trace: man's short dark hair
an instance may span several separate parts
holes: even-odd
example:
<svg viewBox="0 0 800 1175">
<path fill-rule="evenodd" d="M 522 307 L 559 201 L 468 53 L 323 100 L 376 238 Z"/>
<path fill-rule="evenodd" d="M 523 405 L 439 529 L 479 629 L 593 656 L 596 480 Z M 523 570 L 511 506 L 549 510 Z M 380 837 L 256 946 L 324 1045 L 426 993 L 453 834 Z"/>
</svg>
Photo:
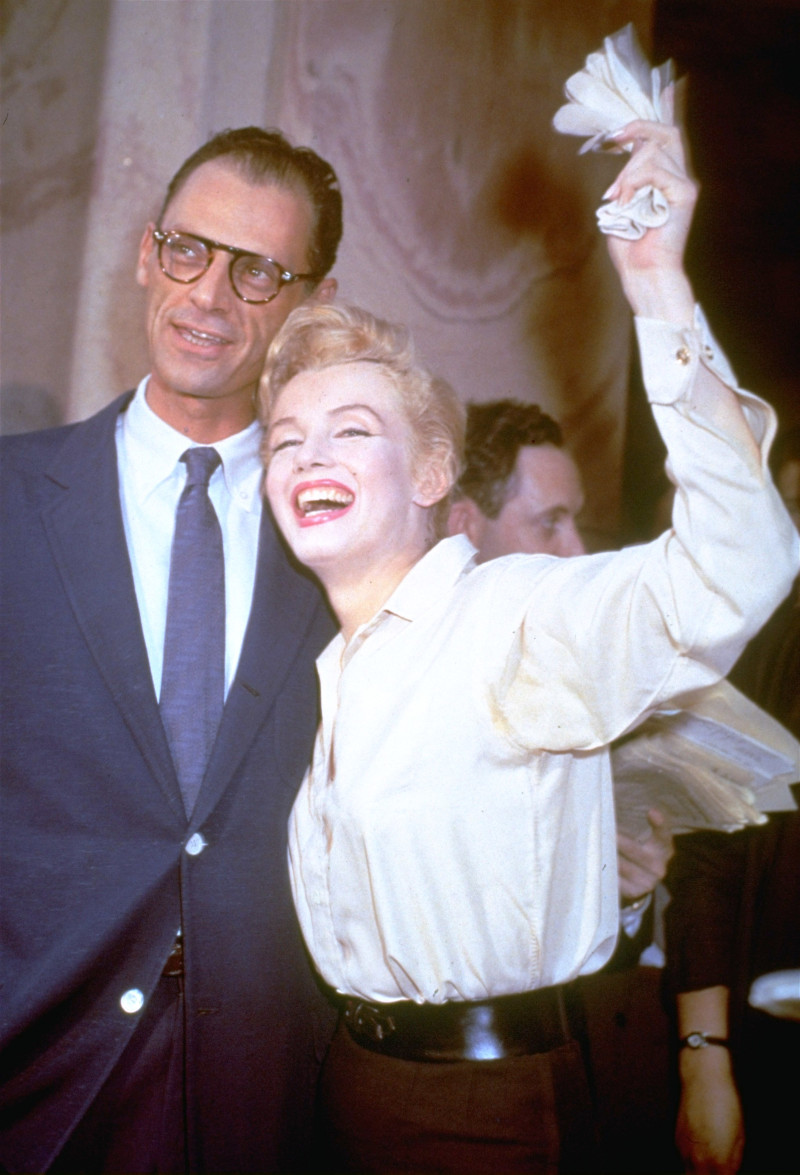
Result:
<svg viewBox="0 0 800 1175">
<path fill-rule="evenodd" d="M 560 425 L 537 405 L 509 399 L 468 404 L 465 449 L 465 466 L 456 488 L 456 494 L 473 500 L 487 518 L 496 518 L 506 501 L 520 448 L 546 444 L 563 447 L 563 437 Z"/>
<path fill-rule="evenodd" d="M 333 267 L 342 233 L 342 199 L 336 174 L 331 165 L 308 147 L 294 147 L 279 130 L 250 126 L 221 131 L 188 157 L 170 181 L 158 218 L 159 228 L 168 206 L 194 171 L 207 162 L 223 159 L 231 162 L 247 181 L 258 184 L 271 182 L 282 188 L 304 192 L 309 198 L 315 219 L 309 251 L 308 266 L 317 281 L 321 280 Z"/>
</svg>

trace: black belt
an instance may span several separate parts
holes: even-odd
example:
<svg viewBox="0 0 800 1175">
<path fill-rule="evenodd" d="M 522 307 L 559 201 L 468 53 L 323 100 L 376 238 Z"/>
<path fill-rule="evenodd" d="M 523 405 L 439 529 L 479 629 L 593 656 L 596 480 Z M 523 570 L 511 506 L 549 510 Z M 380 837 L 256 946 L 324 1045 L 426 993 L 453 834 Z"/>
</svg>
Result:
<svg viewBox="0 0 800 1175">
<path fill-rule="evenodd" d="M 441 1004 L 417 1004 L 410 1000 L 384 1004 L 375 1004 L 350 997 L 344 999 L 344 1020 L 353 1039 L 367 1049 L 405 1060 L 444 1062 L 464 1060 L 492 1060 L 546 1052 L 583 1035 L 582 1017 L 572 989 L 562 985 L 483 1001 L 452 1001 Z"/>
</svg>

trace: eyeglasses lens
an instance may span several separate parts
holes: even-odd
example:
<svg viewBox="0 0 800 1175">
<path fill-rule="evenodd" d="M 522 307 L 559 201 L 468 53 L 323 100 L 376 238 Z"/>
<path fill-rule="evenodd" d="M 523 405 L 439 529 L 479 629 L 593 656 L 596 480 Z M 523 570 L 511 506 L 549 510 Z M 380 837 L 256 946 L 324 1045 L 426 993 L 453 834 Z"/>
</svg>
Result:
<svg viewBox="0 0 800 1175">
<path fill-rule="evenodd" d="M 230 270 L 230 276 L 235 292 L 243 299 L 253 302 L 263 302 L 272 299 L 280 290 L 282 283 L 280 267 L 269 259 L 253 254 L 242 254 L 235 257 Z M 213 253 L 203 241 L 188 234 L 172 233 L 161 244 L 160 262 L 167 274 L 176 281 L 187 283 L 197 280 L 210 266 Z"/>
<path fill-rule="evenodd" d="M 264 301 L 275 296 L 281 287 L 281 269 L 268 259 L 251 254 L 246 254 L 235 259 L 231 272 L 231 278 L 235 289 L 241 297 L 254 302 Z"/>
<path fill-rule="evenodd" d="M 189 282 L 195 279 L 207 269 L 211 259 L 209 250 L 199 239 L 183 234 L 171 234 L 161 243 L 161 263 L 169 276 L 179 281 Z"/>
</svg>

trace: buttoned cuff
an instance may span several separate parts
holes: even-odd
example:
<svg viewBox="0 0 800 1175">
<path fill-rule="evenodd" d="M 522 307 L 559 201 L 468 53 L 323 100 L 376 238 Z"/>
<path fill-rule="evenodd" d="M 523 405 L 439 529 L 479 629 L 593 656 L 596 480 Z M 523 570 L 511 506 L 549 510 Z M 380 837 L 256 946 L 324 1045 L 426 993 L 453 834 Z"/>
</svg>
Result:
<svg viewBox="0 0 800 1175">
<path fill-rule="evenodd" d="M 694 381 L 698 365 L 702 363 L 711 370 L 728 386 L 736 388 L 736 379 L 723 353 L 713 336 L 700 306 L 695 305 L 693 327 L 679 327 L 661 320 L 639 317 L 634 318 L 639 348 L 644 383 L 650 403 L 668 405 L 686 397 Z"/>
</svg>

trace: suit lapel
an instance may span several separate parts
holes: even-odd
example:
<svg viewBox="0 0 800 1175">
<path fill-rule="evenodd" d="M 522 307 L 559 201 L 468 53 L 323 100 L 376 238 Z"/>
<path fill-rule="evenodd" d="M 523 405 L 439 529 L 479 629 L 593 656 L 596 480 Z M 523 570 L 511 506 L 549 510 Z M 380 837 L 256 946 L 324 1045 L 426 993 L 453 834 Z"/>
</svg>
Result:
<svg viewBox="0 0 800 1175">
<path fill-rule="evenodd" d="M 95 417 L 70 431 L 48 469 L 47 501 L 41 513 L 49 542 L 77 621 L 101 673 L 152 774 L 179 815 L 184 811 L 154 692 L 140 620 L 122 519 L 114 436 L 118 416 L 130 396 L 118 400 Z"/>
<path fill-rule="evenodd" d="M 261 522 L 258 565 L 252 605 L 237 672 L 230 690 L 216 743 L 192 818 L 192 825 L 202 822 L 217 802 L 273 706 L 297 657 L 311 654 L 306 644 L 311 629 L 324 609 L 320 591 L 309 578 L 292 568 L 280 543 L 269 511 L 265 507 Z"/>
</svg>

